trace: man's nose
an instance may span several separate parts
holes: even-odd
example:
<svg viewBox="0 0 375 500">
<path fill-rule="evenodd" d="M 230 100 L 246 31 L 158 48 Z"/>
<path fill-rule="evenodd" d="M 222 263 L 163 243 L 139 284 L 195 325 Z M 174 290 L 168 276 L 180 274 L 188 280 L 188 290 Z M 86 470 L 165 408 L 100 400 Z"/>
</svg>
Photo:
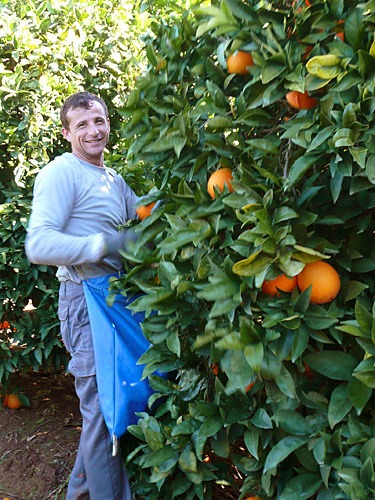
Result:
<svg viewBox="0 0 375 500">
<path fill-rule="evenodd" d="M 90 125 L 90 130 L 89 128 L 90 133 L 94 134 L 92 135 L 96 135 L 100 132 L 99 131 L 97 124 L 93 123 L 91 124 Z"/>
</svg>

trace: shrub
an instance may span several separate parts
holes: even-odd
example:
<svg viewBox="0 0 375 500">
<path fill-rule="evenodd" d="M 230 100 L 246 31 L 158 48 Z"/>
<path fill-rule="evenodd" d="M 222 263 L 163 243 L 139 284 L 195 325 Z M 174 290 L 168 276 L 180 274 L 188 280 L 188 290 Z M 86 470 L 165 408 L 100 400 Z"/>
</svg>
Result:
<svg viewBox="0 0 375 500">
<path fill-rule="evenodd" d="M 111 151 L 107 158 L 107 164 L 123 170 L 119 130 L 122 119 L 118 106 L 123 103 L 130 84 L 139 70 L 137 66 L 137 55 L 142 45 L 139 34 L 147 19 L 143 21 L 131 4 L 120 5 L 116 2 L 86 0 L 82 1 L 66 0 L 59 2 L 3 2 L 0 8 L 2 23 L 0 28 L 2 47 L 0 52 L 1 106 L 0 134 L 1 140 L 0 156 L 1 276 L 0 321 L 9 321 L 11 328 L 0 330 L 0 383 L 6 384 L 13 370 L 37 369 L 41 367 L 59 369 L 66 366 L 66 356 L 58 334 L 57 303 L 57 282 L 52 267 L 29 265 L 23 249 L 35 175 L 50 159 L 70 148 L 68 144 L 63 142 L 60 131 L 59 112 L 62 103 L 71 92 L 84 89 L 100 94 L 108 104 L 112 128 Z M 34 307 L 31 313 L 23 311 L 30 301 Z M 129 173 L 129 182 L 136 186 L 138 181 Z"/>
<path fill-rule="evenodd" d="M 343 498 L 360 500 L 374 495 L 374 447 L 372 391 L 374 387 L 374 254 L 372 242 L 374 197 L 374 71 L 373 2 L 274 2 L 226 0 L 195 6 L 183 12 L 181 21 L 154 23 L 147 45 L 148 71 L 137 81 L 124 110 L 128 168 L 141 164 L 154 189 L 148 201 L 164 198 L 164 205 L 139 224 L 141 256 L 128 254 L 129 272 L 117 286 L 123 293 L 144 292 L 133 302 L 133 309 L 148 314 L 142 328 L 153 345 L 141 360 L 156 392 L 150 402 L 160 403 L 151 412 L 139 414 L 139 423 L 129 429 L 141 444 L 127 459 L 135 489 L 142 498 L 244 498 L 256 493 L 261 498 Z M 262 283 L 283 274 L 296 277 L 308 263 L 326 259 L 341 276 L 341 291 L 332 302 L 320 305 L 310 302 L 310 288 L 273 297 L 261 293 Z M 205 190 L 209 176 L 221 166 L 232 169 L 234 192 L 225 191 L 213 200 Z M 246 75 L 227 74 L 226 57 L 238 49 L 252 53 L 254 64 Z M 284 97 L 289 91 L 307 92 L 318 99 L 316 108 L 293 110 Z M 345 42 L 335 37 L 337 21 L 345 19 Z M 161 380 L 152 375 L 156 369 L 170 373 L 170 380 Z"/>
</svg>

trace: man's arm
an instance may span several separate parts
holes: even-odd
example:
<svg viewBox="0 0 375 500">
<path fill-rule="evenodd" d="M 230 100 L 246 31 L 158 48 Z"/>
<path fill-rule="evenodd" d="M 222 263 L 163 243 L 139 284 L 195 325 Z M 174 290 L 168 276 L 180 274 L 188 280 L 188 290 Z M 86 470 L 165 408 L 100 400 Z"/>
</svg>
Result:
<svg viewBox="0 0 375 500">
<path fill-rule="evenodd" d="M 105 238 L 101 233 L 85 236 L 75 236 L 66 234 L 64 230 L 70 215 L 74 201 L 74 180 L 71 169 L 66 169 L 58 162 L 52 162 L 43 169 L 37 176 L 34 188 L 33 205 L 26 237 L 25 246 L 26 255 L 30 261 L 37 264 L 56 265 L 79 265 L 84 263 L 97 262 L 107 253 Z"/>
</svg>

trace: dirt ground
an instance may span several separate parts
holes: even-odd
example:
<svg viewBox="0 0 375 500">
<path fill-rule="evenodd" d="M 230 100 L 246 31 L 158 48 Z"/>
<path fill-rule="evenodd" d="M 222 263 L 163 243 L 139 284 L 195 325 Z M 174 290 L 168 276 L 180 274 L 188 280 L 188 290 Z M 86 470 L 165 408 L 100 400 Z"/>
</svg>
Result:
<svg viewBox="0 0 375 500">
<path fill-rule="evenodd" d="M 12 374 L 11 385 L 15 392 L 25 394 L 31 406 L 14 409 L 0 407 L 0 500 L 64 500 L 69 476 L 74 463 L 81 430 L 81 419 L 78 400 L 74 388 L 74 380 L 72 375 L 31 372 L 27 374 Z M 220 486 L 211 500 L 235 499 L 239 497 L 235 492 L 224 490 Z"/>
<path fill-rule="evenodd" d="M 61 500 L 65 497 L 67 481 L 74 462 L 81 429 L 81 419 L 79 410 L 78 399 L 75 394 L 73 376 L 62 374 L 47 374 L 31 372 L 27 374 L 14 374 L 11 380 L 13 386 L 30 400 L 30 407 L 22 407 L 18 409 L 0 408 L 0 499 L 21 500 L 39 500 L 52 499 Z"/>
</svg>

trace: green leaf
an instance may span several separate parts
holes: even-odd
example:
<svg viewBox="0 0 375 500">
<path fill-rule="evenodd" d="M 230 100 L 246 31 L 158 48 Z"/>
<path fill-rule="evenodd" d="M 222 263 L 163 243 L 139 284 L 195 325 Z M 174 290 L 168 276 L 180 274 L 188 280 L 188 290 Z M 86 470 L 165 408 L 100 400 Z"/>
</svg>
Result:
<svg viewBox="0 0 375 500">
<path fill-rule="evenodd" d="M 296 218 L 300 217 L 299 216 L 299 214 L 289 207 L 283 206 L 284 207 L 277 208 L 274 213 L 273 216 L 275 224 L 276 223 L 280 223 L 280 222 Z"/>
<path fill-rule="evenodd" d="M 366 163 L 365 171 L 368 179 L 372 184 L 375 184 L 375 154 L 371 154 L 373 155 L 370 155 Z"/>
<path fill-rule="evenodd" d="M 352 378 L 353 372 L 358 363 L 354 357 L 347 353 L 340 351 L 335 351 L 322 351 L 309 354 L 304 357 L 305 362 L 314 370 L 322 374 L 331 379 L 338 380 L 345 380 L 350 381 Z"/>
<path fill-rule="evenodd" d="M 246 345 L 244 349 L 244 354 L 246 359 L 250 366 L 253 370 L 258 370 L 262 363 L 264 355 L 264 349 L 262 343 L 258 342 L 260 343 L 250 344 Z"/>
<path fill-rule="evenodd" d="M 348 390 L 346 384 L 337 386 L 333 391 L 331 396 L 328 408 L 328 419 L 330 427 L 333 429 L 335 425 L 342 421 L 351 409 L 353 405 L 351 401 L 348 396 Z"/>
<path fill-rule="evenodd" d="M 275 381 L 280 390 L 286 395 L 291 398 L 297 398 L 294 380 L 292 376 L 283 364 L 280 371 L 280 374 L 276 375 Z"/>
<path fill-rule="evenodd" d="M 300 327 L 294 334 L 293 338 L 292 351 L 292 362 L 294 363 L 303 353 L 307 347 L 309 339 L 309 336 L 307 331 L 306 328 Z"/>
<path fill-rule="evenodd" d="M 259 460 L 258 448 L 259 438 L 261 435 L 261 431 L 258 427 L 252 426 L 245 432 L 244 437 L 245 444 L 251 455 L 258 460 Z"/>
<path fill-rule="evenodd" d="M 197 458 L 194 452 L 193 452 L 190 444 L 188 444 L 184 449 L 181 454 L 178 460 L 179 468 L 180 466 L 181 470 L 187 473 L 195 473 L 198 471 L 197 464 Z"/>
<path fill-rule="evenodd" d="M 374 358 L 367 358 L 361 362 L 356 368 L 353 373 L 354 377 L 370 388 L 375 389 L 375 362 Z"/>
<path fill-rule="evenodd" d="M 290 480 L 278 499 L 282 500 L 301 499 L 301 500 L 313 498 L 315 493 L 317 492 L 320 487 L 322 483 L 322 479 L 316 474 L 310 474 L 306 473 L 304 474 L 300 474 Z"/>
<path fill-rule="evenodd" d="M 227 430 L 224 428 L 222 428 L 215 437 L 210 440 L 211 447 L 216 455 L 223 458 L 228 458 L 230 453 L 230 448 L 231 448 L 228 436 Z"/>
<path fill-rule="evenodd" d="M 278 55 L 273 56 L 265 62 L 261 69 L 261 80 L 263 84 L 267 84 L 279 76 L 284 72 L 286 68 L 286 64 L 280 64 L 279 59 L 280 59 Z M 273 58 L 276 57 L 276 59 Z"/>
<path fill-rule="evenodd" d="M 320 155 L 305 154 L 297 159 L 292 165 L 287 179 L 286 181 L 285 188 L 288 189 L 290 188 L 300 180 L 315 163 L 318 159 Z"/>
<path fill-rule="evenodd" d="M 306 151 L 307 153 L 316 149 L 322 145 L 324 145 L 327 139 L 332 136 L 333 130 L 336 128 L 333 126 L 330 126 L 326 127 L 322 130 L 318 132 L 318 133 L 311 142 L 310 146 L 308 147 Z"/>
<path fill-rule="evenodd" d="M 229 117 L 217 115 L 213 117 L 208 119 L 207 124 L 207 130 L 210 131 L 224 130 L 228 128 L 233 126 L 233 122 L 232 121 Z"/>
<path fill-rule="evenodd" d="M 248 109 L 237 118 L 233 123 L 236 124 L 244 124 L 250 127 L 265 127 L 270 125 L 271 121 L 271 117 L 266 111 L 256 108 L 258 109 Z"/>
<path fill-rule="evenodd" d="M 360 470 L 360 479 L 364 486 L 369 489 L 373 491 L 374 491 L 375 478 L 374 467 L 374 459 L 370 457 L 367 457 L 367 458 L 362 466 Z"/>
<path fill-rule="evenodd" d="M 159 466 L 165 462 L 172 460 L 172 461 L 177 464 L 179 453 L 170 446 L 163 446 L 163 447 L 155 451 L 148 456 L 145 460 L 143 464 L 144 467 L 152 467 Z"/>
<path fill-rule="evenodd" d="M 239 350 L 243 350 L 245 345 L 242 341 L 240 336 L 238 332 L 231 332 L 226 335 L 215 343 L 215 347 L 218 349 L 223 349 L 228 350 L 226 349 Z"/>
<path fill-rule="evenodd" d="M 371 332 L 373 324 L 373 317 L 371 313 L 357 300 L 355 306 L 355 316 L 358 323 L 360 327 L 364 332 L 368 333 L 368 336 L 371 336 Z"/>
<path fill-rule="evenodd" d="M 348 16 L 345 22 L 345 36 L 348 43 L 352 46 L 354 51 L 357 51 L 361 44 L 364 32 L 364 15 L 363 11 L 366 4 L 360 4 L 355 8 L 350 11 Z"/>
<path fill-rule="evenodd" d="M 272 429 L 273 427 L 272 421 L 268 414 L 264 409 L 260 408 L 259 408 L 254 416 L 253 418 L 252 416 L 251 422 L 255 427 L 265 429 Z"/>
<path fill-rule="evenodd" d="M 228 6 L 228 7 L 235 16 L 242 21 L 252 22 L 254 21 L 258 21 L 258 16 L 251 6 L 245 3 L 240 0 L 225 0 L 225 2 Z"/>
<path fill-rule="evenodd" d="M 233 265 L 232 271 L 236 274 L 243 276 L 254 276 L 263 272 L 270 264 L 274 260 L 268 255 L 259 250 L 253 254 L 249 257 L 238 262 Z"/>
<path fill-rule="evenodd" d="M 281 409 L 274 414 L 273 419 L 276 424 L 289 434 L 296 435 L 308 435 L 314 432 L 312 428 L 303 416 L 293 410 Z"/>
<path fill-rule="evenodd" d="M 267 456 L 264 467 L 264 474 L 273 469 L 274 469 L 294 451 L 302 446 L 308 442 L 308 439 L 304 439 L 300 437 L 291 436 L 287 436 L 273 446 L 273 447 Z"/>
<path fill-rule="evenodd" d="M 355 298 L 359 295 L 366 289 L 368 289 L 368 285 L 364 283 L 353 280 L 350 280 L 347 285 L 345 292 L 345 302 L 346 302 Z"/>
<path fill-rule="evenodd" d="M 349 397 L 356 410 L 358 415 L 360 415 L 365 407 L 367 403 L 370 399 L 372 394 L 372 389 L 364 384 L 358 380 L 354 379 L 348 383 L 348 391 Z"/>
</svg>

